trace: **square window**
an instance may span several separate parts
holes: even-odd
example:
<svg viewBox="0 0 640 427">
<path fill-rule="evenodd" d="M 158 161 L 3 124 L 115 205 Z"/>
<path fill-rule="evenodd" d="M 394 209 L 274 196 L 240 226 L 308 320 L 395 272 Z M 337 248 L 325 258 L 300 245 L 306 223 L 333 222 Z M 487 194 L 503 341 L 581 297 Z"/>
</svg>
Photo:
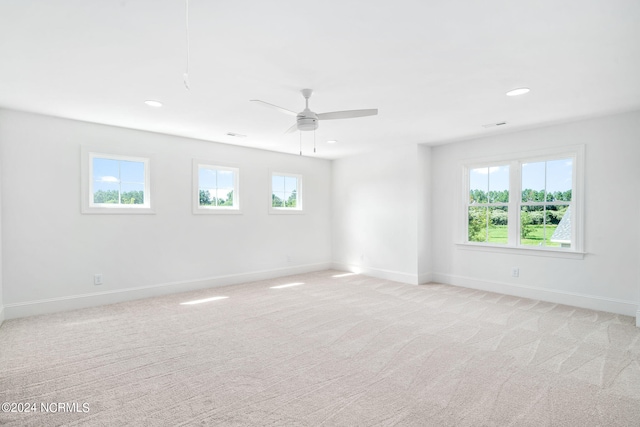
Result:
<svg viewBox="0 0 640 427">
<path fill-rule="evenodd" d="M 197 214 L 200 213 L 240 213 L 239 174 L 239 168 L 210 164 L 213 162 L 207 162 L 194 160 L 193 166 L 194 174 L 194 203 L 193 212 Z"/>
<path fill-rule="evenodd" d="M 270 213 L 302 213 L 302 175 L 274 172 L 271 175 L 270 203 L 269 208 Z"/>
</svg>

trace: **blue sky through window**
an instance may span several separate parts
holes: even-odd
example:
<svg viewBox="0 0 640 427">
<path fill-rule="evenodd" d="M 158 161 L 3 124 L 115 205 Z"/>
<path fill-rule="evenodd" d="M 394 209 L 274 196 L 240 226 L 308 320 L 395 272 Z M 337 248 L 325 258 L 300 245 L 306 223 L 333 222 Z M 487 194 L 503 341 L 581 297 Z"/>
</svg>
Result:
<svg viewBox="0 0 640 427">
<path fill-rule="evenodd" d="M 572 189 L 573 171 L 573 159 L 559 159 L 550 161 L 524 163 L 522 166 L 522 189 L 530 189 L 538 191 L 542 191 L 546 190 L 550 194 L 558 191 L 565 192 Z M 496 166 L 471 169 L 469 176 L 470 190 L 480 190 L 486 193 L 490 191 L 501 191 L 509 189 L 509 166 Z"/>
<path fill-rule="evenodd" d="M 522 165 L 522 189 L 530 189 L 538 191 L 544 191 L 546 187 L 547 193 L 562 192 L 572 190 L 573 164 L 572 159 L 560 159 L 551 161 L 526 163 Z"/>
<path fill-rule="evenodd" d="M 123 160 L 95 157 L 93 159 L 93 191 L 104 190 L 116 190 L 121 189 L 122 192 L 137 190 L 144 190 L 145 177 L 144 162 L 129 161 Z"/>
<path fill-rule="evenodd" d="M 502 191 L 509 190 L 509 166 L 504 165 L 502 166 L 496 166 L 472 169 L 470 172 L 470 190 L 480 190 L 487 194 L 490 191 Z"/>
</svg>

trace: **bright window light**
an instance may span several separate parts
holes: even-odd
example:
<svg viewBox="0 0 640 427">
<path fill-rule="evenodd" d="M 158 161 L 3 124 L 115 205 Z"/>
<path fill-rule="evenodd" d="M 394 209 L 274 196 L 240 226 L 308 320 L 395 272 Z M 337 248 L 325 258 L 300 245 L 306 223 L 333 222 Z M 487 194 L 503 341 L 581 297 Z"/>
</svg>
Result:
<svg viewBox="0 0 640 427">
<path fill-rule="evenodd" d="M 355 275 L 357 275 L 357 273 L 343 273 L 345 274 L 340 274 L 332 276 L 334 278 L 338 278 L 350 276 Z"/>
<path fill-rule="evenodd" d="M 215 297 L 208 298 L 196 300 L 180 303 L 180 305 L 192 305 L 204 303 L 218 300 L 230 298 L 226 296 L 217 296 Z"/>
<path fill-rule="evenodd" d="M 290 287 L 297 286 L 305 284 L 301 282 L 294 282 L 296 283 L 292 283 L 281 285 L 271 287 L 271 289 L 278 289 Z"/>
</svg>

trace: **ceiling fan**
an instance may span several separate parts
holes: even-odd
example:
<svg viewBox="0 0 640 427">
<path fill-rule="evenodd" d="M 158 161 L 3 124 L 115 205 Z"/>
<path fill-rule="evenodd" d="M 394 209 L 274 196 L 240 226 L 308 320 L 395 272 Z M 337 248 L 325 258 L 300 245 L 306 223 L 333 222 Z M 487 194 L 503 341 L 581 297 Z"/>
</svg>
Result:
<svg viewBox="0 0 640 427">
<path fill-rule="evenodd" d="M 309 109 L 309 99 L 313 93 L 313 89 L 302 89 L 301 92 L 305 100 L 305 109 L 299 113 L 259 100 L 249 100 L 252 102 L 256 102 L 266 106 L 274 108 L 286 114 L 291 115 L 296 117 L 296 123 L 289 128 L 285 133 L 293 132 L 297 130 L 304 131 L 309 131 L 316 130 L 319 126 L 318 121 L 323 120 L 329 120 L 353 118 L 370 116 L 379 114 L 377 109 L 370 109 L 352 110 L 321 113 L 315 113 Z"/>
</svg>

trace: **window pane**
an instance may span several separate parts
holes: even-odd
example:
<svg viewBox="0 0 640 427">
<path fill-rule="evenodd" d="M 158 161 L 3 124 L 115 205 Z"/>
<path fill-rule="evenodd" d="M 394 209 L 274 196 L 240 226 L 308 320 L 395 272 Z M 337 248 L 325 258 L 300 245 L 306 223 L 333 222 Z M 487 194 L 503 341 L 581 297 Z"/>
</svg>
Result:
<svg viewBox="0 0 640 427">
<path fill-rule="evenodd" d="M 209 206 L 213 205 L 213 198 L 209 189 L 199 189 L 199 205 L 202 206 Z"/>
<path fill-rule="evenodd" d="M 284 207 L 284 193 L 282 192 L 275 192 L 275 190 L 272 194 L 272 207 Z"/>
<path fill-rule="evenodd" d="M 489 203 L 509 203 L 509 165 L 506 166 L 490 167 L 488 172 L 489 178 Z"/>
<path fill-rule="evenodd" d="M 297 189 L 297 178 L 295 177 L 286 176 L 285 179 L 285 183 L 284 190 L 287 192 L 291 192 Z"/>
<path fill-rule="evenodd" d="M 218 182 L 217 183 L 218 188 L 232 188 L 234 185 L 234 171 L 218 170 L 217 174 L 217 178 Z"/>
<path fill-rule="evenodd" d="M 534 163 L 526 163 L 522 165 L 522 202 L 545 202 L 545 162 L 536 162 Z"/>
<path fill-rule="evenodd" d="M 120 174 L 119 169 L 119 161 L 113 159 L 99 158 L 95 157 L 97 158 L 93 158 L 93 175 L 92 179 L 95 181 L 116 183 L 119 182 L 119 178 Z"/>
<path fill-rule="evenodd" d="M 295 208 L 297 205 L 297 198 L 296 191 L 292 191 L 294 192 L 286 192 L 285 195 L 285 206 L 288 207 Z"/>
<path fill-rule="evenodd" d="M 524 245 L 543 246 L 545 241 L 545 228 L 544 224 L 545 220 L 544 213 L 544 206 L 521 206 L 520 222 L 521 238 L 520 244 Z"/>
<path fill-rule="evenodd" d="M 202 189 L 215 189 L 217 186 L 216 171 L 217 170 L 203 167 L 200 167 L 198 172 L 199 188 Z"/>
<path fill-rule="evenodd" d="M 468 214 L 468 240 L 472 242 L 487 242 L 487 207 L 469 207 Z"/>
<path fill-rule="evenodd" d="M 560 160 L 547 161 L 547 176 L 546 180 L 547 190 L 547 201 L 571 201 L 572 193 L 573 159 L 560 159 Z"/>
<path fill-rule="evenodd" d="M 571 248 L 571 236 L 572 232 L 570 207 L 565 205 L 551 205 L 546 207 L 546 233 L 547 237 L 546 246 Z"/>
<path fill-rule="evenodd" d="M 272 178 L 272 190 L 274 193 L 277 192 L 284 192 L 285 190 L 285 184 L 284 186 L 285 176 L 273 175 Z"/>
<path fill-rule="evenodd" d="M 217 193 L 218 202 L 218 206 L 233 206 L 233 199 L 232 192 L 233 194 L 233 189 L 232 187 L 230 188 L 218 188 Z"/>
<path fill-rule="evenodd" d="M 120 160 L 120 180 L 123 182 L 137 183 L 144 184 L 145 178 L 144 163 L 142 162 Z"/>
<path fill-rule="evenodd" d="M 119 204 L 119 183 L 98 182 L 94 182 L 93 203 Z"/>
<path fill-rule="evenodd" d="M 489 208 L 489 216 L 488 237 L 487 242 L 492 243 L 506 244 L 508 241 L 508 209 L 505 205 L 504 207 L 493 207 Z"/>
<path fill-rule="evenodd" d="M 488 187 L 488 182 L 489 168 L 478 168 L 476 169 L 471 169 L 469 174 L 470 186 L 470 203 L 485 203 L 489 200 L 487 199 Z"/>
<path fill-rule="evenodd" d="M 144 183 L 139 184 L 135 183 L 122 183 L 120 189 L 121 193 L 120 198 L 122 204 L 144 204 Z"/>
</svg>

